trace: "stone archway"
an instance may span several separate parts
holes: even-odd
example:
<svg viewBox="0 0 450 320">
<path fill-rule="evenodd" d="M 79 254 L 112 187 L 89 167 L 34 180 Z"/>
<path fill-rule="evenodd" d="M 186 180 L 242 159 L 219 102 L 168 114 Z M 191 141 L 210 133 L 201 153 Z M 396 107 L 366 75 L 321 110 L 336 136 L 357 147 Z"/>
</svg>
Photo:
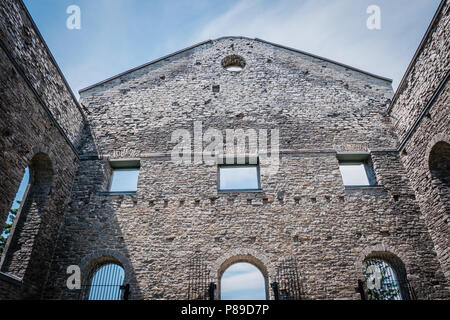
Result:
<svg viewBox="0 0 450 320">
<path fill-rule="evenodd" d="M 267 266 L 267 263 L 264 262 L 265 259 L 259 259 L 254 255 L 247 253 L 242 254 L 237 254 L 229 256 L 221 261 L 217 269 L 217 286 L 216 299 L 221 299 L 221 283 L 222 277 L 225 271 L 230 267 L 235 264 L 240 263 L 248 263 L 252 265 L 258 269 L 261 273 L 264 279 L 265 296 L 268 301 L 270 299 L 269 284 L 269 274 Z"/>
</svg>

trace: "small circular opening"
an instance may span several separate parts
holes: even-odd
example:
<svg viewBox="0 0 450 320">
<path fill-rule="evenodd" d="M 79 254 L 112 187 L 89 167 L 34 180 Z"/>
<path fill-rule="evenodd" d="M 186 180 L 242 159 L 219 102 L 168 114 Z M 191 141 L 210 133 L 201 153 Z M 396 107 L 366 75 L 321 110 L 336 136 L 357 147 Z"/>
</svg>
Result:
<svg viewBox="0 0 450 320">
<path fill-rule="evenodd" d="M 225 57 L 222 61 L 222 67 L 231 72 L 237 72 L 242 71 L 245 66 L 245 61 L 241 56 L 237 55 L 232 55 Z"/>
</svg>

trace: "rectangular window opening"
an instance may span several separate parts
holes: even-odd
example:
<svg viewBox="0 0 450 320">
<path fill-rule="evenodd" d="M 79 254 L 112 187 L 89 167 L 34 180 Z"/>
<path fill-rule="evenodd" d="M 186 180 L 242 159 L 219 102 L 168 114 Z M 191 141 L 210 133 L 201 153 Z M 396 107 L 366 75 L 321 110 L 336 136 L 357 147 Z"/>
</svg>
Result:
<svg viewBox="0 0 450 320">
<path fill-rule="evenodd" d="M 238 192 L 249 191 L 257 191 L 261 190 L 259 164 L 220 164 L 219 167 L 219 183 L 218 190 L 226 192 L 227 191 L 234 191 Z"/>
<path fill-rule="evenodd" d="M 140 168 L 139 160 L 115 160 L 110 162 L 112 169 L 112 174 L 109 192 L 118 192 L 116 193 L 125 192 L 137 192 L 138 177 Z"/>
<path fill-rule="evenodd" d="M 370 154 L 366 153 L 362 153 L 358 154 L 338 154 L 339 166 L 340 171 L 343 181 L 344 186 L 373 186 L 377 185 L 375 174 L 370 157 Z"/>
</svg>

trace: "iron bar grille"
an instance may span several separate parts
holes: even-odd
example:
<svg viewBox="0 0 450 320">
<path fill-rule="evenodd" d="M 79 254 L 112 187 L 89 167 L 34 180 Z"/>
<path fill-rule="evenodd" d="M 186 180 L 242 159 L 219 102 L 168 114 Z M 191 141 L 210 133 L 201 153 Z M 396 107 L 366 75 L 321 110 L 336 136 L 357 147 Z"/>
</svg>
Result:
<svg viewBox="0 0 450 320">
<path fill-rule="evenodd" d="M 210 289 L 211 283 L 210 272 L 207 267 L 207 266 L 199 256 L 191 258 L 188 265 L 188 300 L 207 300 L 211 298 L 211 294 Z"/>
<path fill-rule="evenodd" d="M 400 274 L 387 262 L 381 259 L 368 259 L 363 264 L 363 272 L 366 280 L 363 287 L 364 298 L 368 300 L 416 300 L 416 295 L 405 275 Z"/>
<path fill-rule="evenodd" d="M 275 279 L 275 283 L 272 283 L 272 288 L 274 291 L 274 295 L 275 299 L 284 300 L 301 300 L 302 296 L 302 290 L 299 272 L 296 259 L 294 257 L 290 257 L 282 260 L 277 269 L 277 274 Z"/>
<path fill-rule="evenodd" d="M 88 285 L 85 285 L 81 287 L 79 298 L 81 300 L 117 300 L 128 299 L 129 291 L 129 285 L 123 285 L 124 277 L 124 272 L 123 268 L 115 264 L 107 264 L 95 270 L 90 278 L 92 282 Z"/>
</svg>

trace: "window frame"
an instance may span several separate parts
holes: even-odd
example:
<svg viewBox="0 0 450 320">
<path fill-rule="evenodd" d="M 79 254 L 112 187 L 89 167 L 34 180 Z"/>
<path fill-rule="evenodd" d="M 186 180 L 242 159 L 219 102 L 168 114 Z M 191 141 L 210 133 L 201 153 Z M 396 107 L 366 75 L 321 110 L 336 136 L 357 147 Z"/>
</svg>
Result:
<svg viewBox="0 0 450 320">
<path fill-rule="evenodd" d="M 108 185 L 107 192 L 105 193 L 112 194 L 136 194 L 138 189 L 139 181 L 140 167 L 141 169 L 140 163 L 140 159 L 116 159 L 112 160 L 109 160 L 109 163 L 111 171 L 109 180 Z M 123 171 L 128 170 L 132 171 L 136 170 L 138 173 L 136 184 L 136 190 L 120 191 L 111 191 L 112 183 L 113 185 L 114 174 L 118 169 Z"/>
<path fill-rule="evenodd" d="M 238 158 L 234 158 L 233 164 L 228 164 L 223 160 L 222 163 L 218 163 L 217 168 L 217 193 L 244 192 L 260 192 L 263 190 L 261 186 L 260 165 L 258 157 L 255 163 L 249 163 L 249 158 L 245 157 L 245 162 L 241 164 L 236 162 L 238 162 Z M 257 183 L 257 188 L 253 189 L 246 188 L 242 189 L 221 189 L 221 183 L 220 176 L 221 168 L 225 168 L 223 167 L 230 168 L 255 167 L 256 167 Z"/>
<path fill-rule="evenodd" d="M 377 180 L 375 171 L 373 167 L 373 163 L 371 159 L 371 154 L 367 152 L 363 152 L 359 153 L 337 153 L 337 157 L 338 161 L 340 176 L 341 174 L 342 183 L 345 188 L 360 187 L 376 187 L 380 186 Z M 341 166 L 352 165 L 352 164 L 357 165 L 363 165 L 367 180 L 369 184 L 352 185 L 348 185 L 344 183 L 344 178 L 340 169 Z"/>
</svg>

